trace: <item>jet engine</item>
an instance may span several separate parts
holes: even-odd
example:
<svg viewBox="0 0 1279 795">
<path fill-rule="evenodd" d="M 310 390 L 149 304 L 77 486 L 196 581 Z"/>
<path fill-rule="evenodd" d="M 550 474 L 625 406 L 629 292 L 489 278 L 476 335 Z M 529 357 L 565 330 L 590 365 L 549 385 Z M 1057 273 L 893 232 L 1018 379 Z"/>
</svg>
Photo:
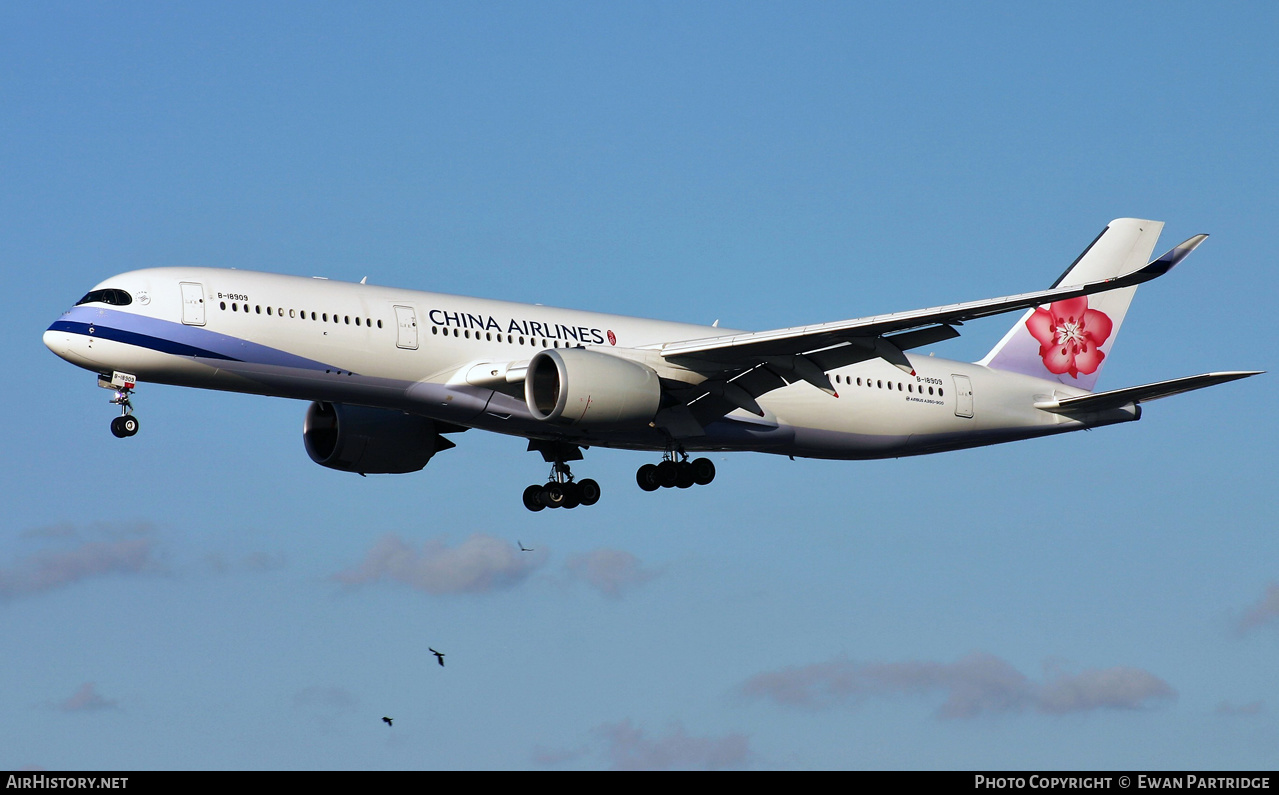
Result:
<svg viewBox="0 0 1279 795">
<path fill-rule="evenodd" d="M 630 423 L 647 423 L 653 419 L 660 405 L 661 389 L 658 373 L 645 365 L 610 355 L 577 348 L 543 350 L 532 357 L 526 371 L 525 394 L 528 410 L 539 420 L 586 427 L 604 427 Z"/>
<path fill-rule="evenodd" d="M 394 410 L 373 408 L 338 403 L 314 402 L 308 407 L 304 427 L 304 444 L 309 457 L 315 462 L 328 468 L 363 474 L 397 474 L 421 470 L 436 452 L 456 446 L 440 435 L 434 422 L 429 419 Z"/>
</svg>

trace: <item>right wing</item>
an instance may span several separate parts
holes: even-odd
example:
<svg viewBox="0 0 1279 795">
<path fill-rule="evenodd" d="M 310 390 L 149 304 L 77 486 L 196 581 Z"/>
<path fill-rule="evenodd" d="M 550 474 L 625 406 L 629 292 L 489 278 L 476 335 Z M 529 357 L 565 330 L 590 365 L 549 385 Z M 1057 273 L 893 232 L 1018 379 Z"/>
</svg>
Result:
<svg viewBox="0 0 1279 795">
<path fill-rule="evenodd" d="M 904 312 L 775 330 L 669 343 L 660 346 L 661 355 L 667 358 L 687 356 L 736 359 L 753 356 L 805 354 L 837 344 L 868 340 L 899 332 L 943 325 L 961 325 L 964 321 L 1031 308 L 1061 300 L 1142 284 L 1166 273 L 1199 245 L 1208 235 L 1196 235 L 1154 261 L 1128 274 L 1075 286 L 1055 288 L 1016 295 Z"/>
<path fill-rule="evenodd" d="M 801 379 L 832 395 L 837 395 L 827 371 L 878 357 L 913 375 L 913 369 L 903 351 L 959 336 L 955 327 L 969 320 L 1027 309 L 1057 301 L 1139 285 L 1167 273 L 1208 236 L 1197 234 L 1150 263 L 1114 277 L 1010 296 L 897 313 L 759 332 L 736 334 L 650 346 L 671 363 L 707 376 L 704 381 L 692 386 L 674 386 L 683 405 L 658 417 L 657 425 L 671 425 L 676 435 L 695 435 L 689 431 L 738 408 L 763 416 L 756 397 Z"/>
</svg>

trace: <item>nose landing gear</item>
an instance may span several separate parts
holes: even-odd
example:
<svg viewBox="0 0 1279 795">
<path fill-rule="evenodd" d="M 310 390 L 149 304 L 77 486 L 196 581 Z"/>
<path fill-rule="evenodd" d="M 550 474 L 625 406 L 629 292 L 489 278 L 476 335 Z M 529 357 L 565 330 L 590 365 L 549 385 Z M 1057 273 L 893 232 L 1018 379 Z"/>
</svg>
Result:
<svg viewBox="0 0 1279 795">
<path fill-rule="evenodd" d="M 138 420 L 132 413 L 133 409 L 130 398 L 136 384 L 136 378 L 130 375 L 118 373 L 114 373 L 112 379 L 108 381 L 104 378 L 99 378 L 99 386 L 115 389 L 114 395 L 110 403 L 121 407 L 121 414 L 113 419 L 110 424 L 112 434 L 118 438 L 124 438 L 133 436 L 138 432 L 139 426 Z"/>
</svg>

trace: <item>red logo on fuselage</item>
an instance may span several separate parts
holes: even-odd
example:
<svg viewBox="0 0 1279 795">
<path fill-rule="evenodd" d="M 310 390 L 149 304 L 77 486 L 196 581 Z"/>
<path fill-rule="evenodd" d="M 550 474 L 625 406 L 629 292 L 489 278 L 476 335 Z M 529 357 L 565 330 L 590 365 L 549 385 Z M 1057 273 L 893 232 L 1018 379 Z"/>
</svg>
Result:
<svg viewBox="0 0 1279 795">
<path fill-rule="evenodd" d="M 611 346 L 612 345 L 616 345 L 616 337 L 615 333 L 610 329 L 607 333 L 607 338 Z"/>
</svg>

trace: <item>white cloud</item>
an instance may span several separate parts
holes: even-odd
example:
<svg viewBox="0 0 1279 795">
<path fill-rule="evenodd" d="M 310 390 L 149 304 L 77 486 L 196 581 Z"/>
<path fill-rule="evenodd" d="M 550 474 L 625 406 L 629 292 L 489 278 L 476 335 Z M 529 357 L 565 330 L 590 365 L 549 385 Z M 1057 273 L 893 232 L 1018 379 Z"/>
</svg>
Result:
<svg viewBox="0 0 1279 795">
<path fill-rule="evenodd" d="M 748 762 L 752 755 L 746 735 L 734 733 L 718 738 L 689 736 L 679 724 L 670 728 L 664 736 L 650 738 L 645 732 L 633 726 L 629 719 L 619 723 L 600 726 L 594 732 L 606 741 L 605 755 L 613 769 L 626 770 L 672 770 L 740 768 Z"/>
<path fill-rule="evenodd" d="M 419 552 L 393 533 L 379 538 L 360 565 L 333 576 L 336 581 L 352 586 L 384 580 L 396 581 L 431 594 L 482 593 L 510 588 L 520 583 L 546 559 L 543 553 L 521 553 L 516 546 L 485 534 L 475 534 L 453 548 L 438 540 L 428 541 Z"/>
<path fill-rule="evenodd" d="M 1176 692 L 1163 680 L 1142 669 L 1121 666 L 1085 671 L 1076 675 L 1061 675 L 1038 688 L 1035 704 L 1040 711 L 1057 714 L 1105 709 L 1139 709 L 1151 703 L 1176 698 Z"/>
<path fill-rule="evenodd" d="M 916 695 L 940 692 L 947 696 L 936 714 L 946 718 L 970 718 L 982 714 L 1018 713 L 1028 711 L 1055 714 L 1085 712 L 1100 709 L 1140 709 L 1177 696 L 1174 690 L 1164 681 L 1144 670 L 1124 667 L 1088 670 L 1078 674 L 1057 674 L 1044 683 L 1035 683 L 1001 658 L 977 652 L 952 663 L 911 661 L 898 663 L 861 663 L 839 660 L 760 674 L 746 681 L 739 690 L 749 697 L 767 699 L 779 704 L 817 709 L 841 706 L 854 706 L 869 697 L 892 695 Z"/>
<path fill-rule="evenodd" d="M 1247 610 L 1239 622 L 1238 629 L 1242 632 L 1247 632 L 1265 625 L 1275 623 L 1279 618 L 1279 584 L 1271 584 L 1254 605 Z"/>
<path fill-rule="evenodd" d="M 96 691 L 96 685 L 92 682 L 86 682 L 73 694 L 67 699 L 58 705 L 59 709 L 69 712 L 80 712 L 107 709 L 113 709 L 118 707 L 117 702 L 103 697 Z"/>
<path fill-rule="evenodd" d="M 580 579 L 609 597 L 619 598 L 623 591 L 636 587 L 654 578 L 657 572 L 643 568 L 638 558 L 629 552 L 610 549 L 597 549 L 590 552 L 575 556 L 568 561 L 566 565 L 572 578 Z"/>
<path fill-rule="evenodd" d="M 1226 701 L 1219 703 L 1215 710 L 1215 714 L 1231 716 L 1253 716 L 1263 714 L 1266 710 L 1262 701 L 1258 700 L 1240 705 L 1235 705 Z"/>
<path fill-rule="evenodd" d="M 12 568 L 0 570 L 0 598 L 32 594 L 72 584 L 87 579 L 113 574 L 130 574 L 158 571 L 163 568 L 156 557 L 155 545 L 152 539 L 143 537 L 107 542 L 87 542 L 70 550 L 41 552 L 18 562 Z"/>
</svg>

